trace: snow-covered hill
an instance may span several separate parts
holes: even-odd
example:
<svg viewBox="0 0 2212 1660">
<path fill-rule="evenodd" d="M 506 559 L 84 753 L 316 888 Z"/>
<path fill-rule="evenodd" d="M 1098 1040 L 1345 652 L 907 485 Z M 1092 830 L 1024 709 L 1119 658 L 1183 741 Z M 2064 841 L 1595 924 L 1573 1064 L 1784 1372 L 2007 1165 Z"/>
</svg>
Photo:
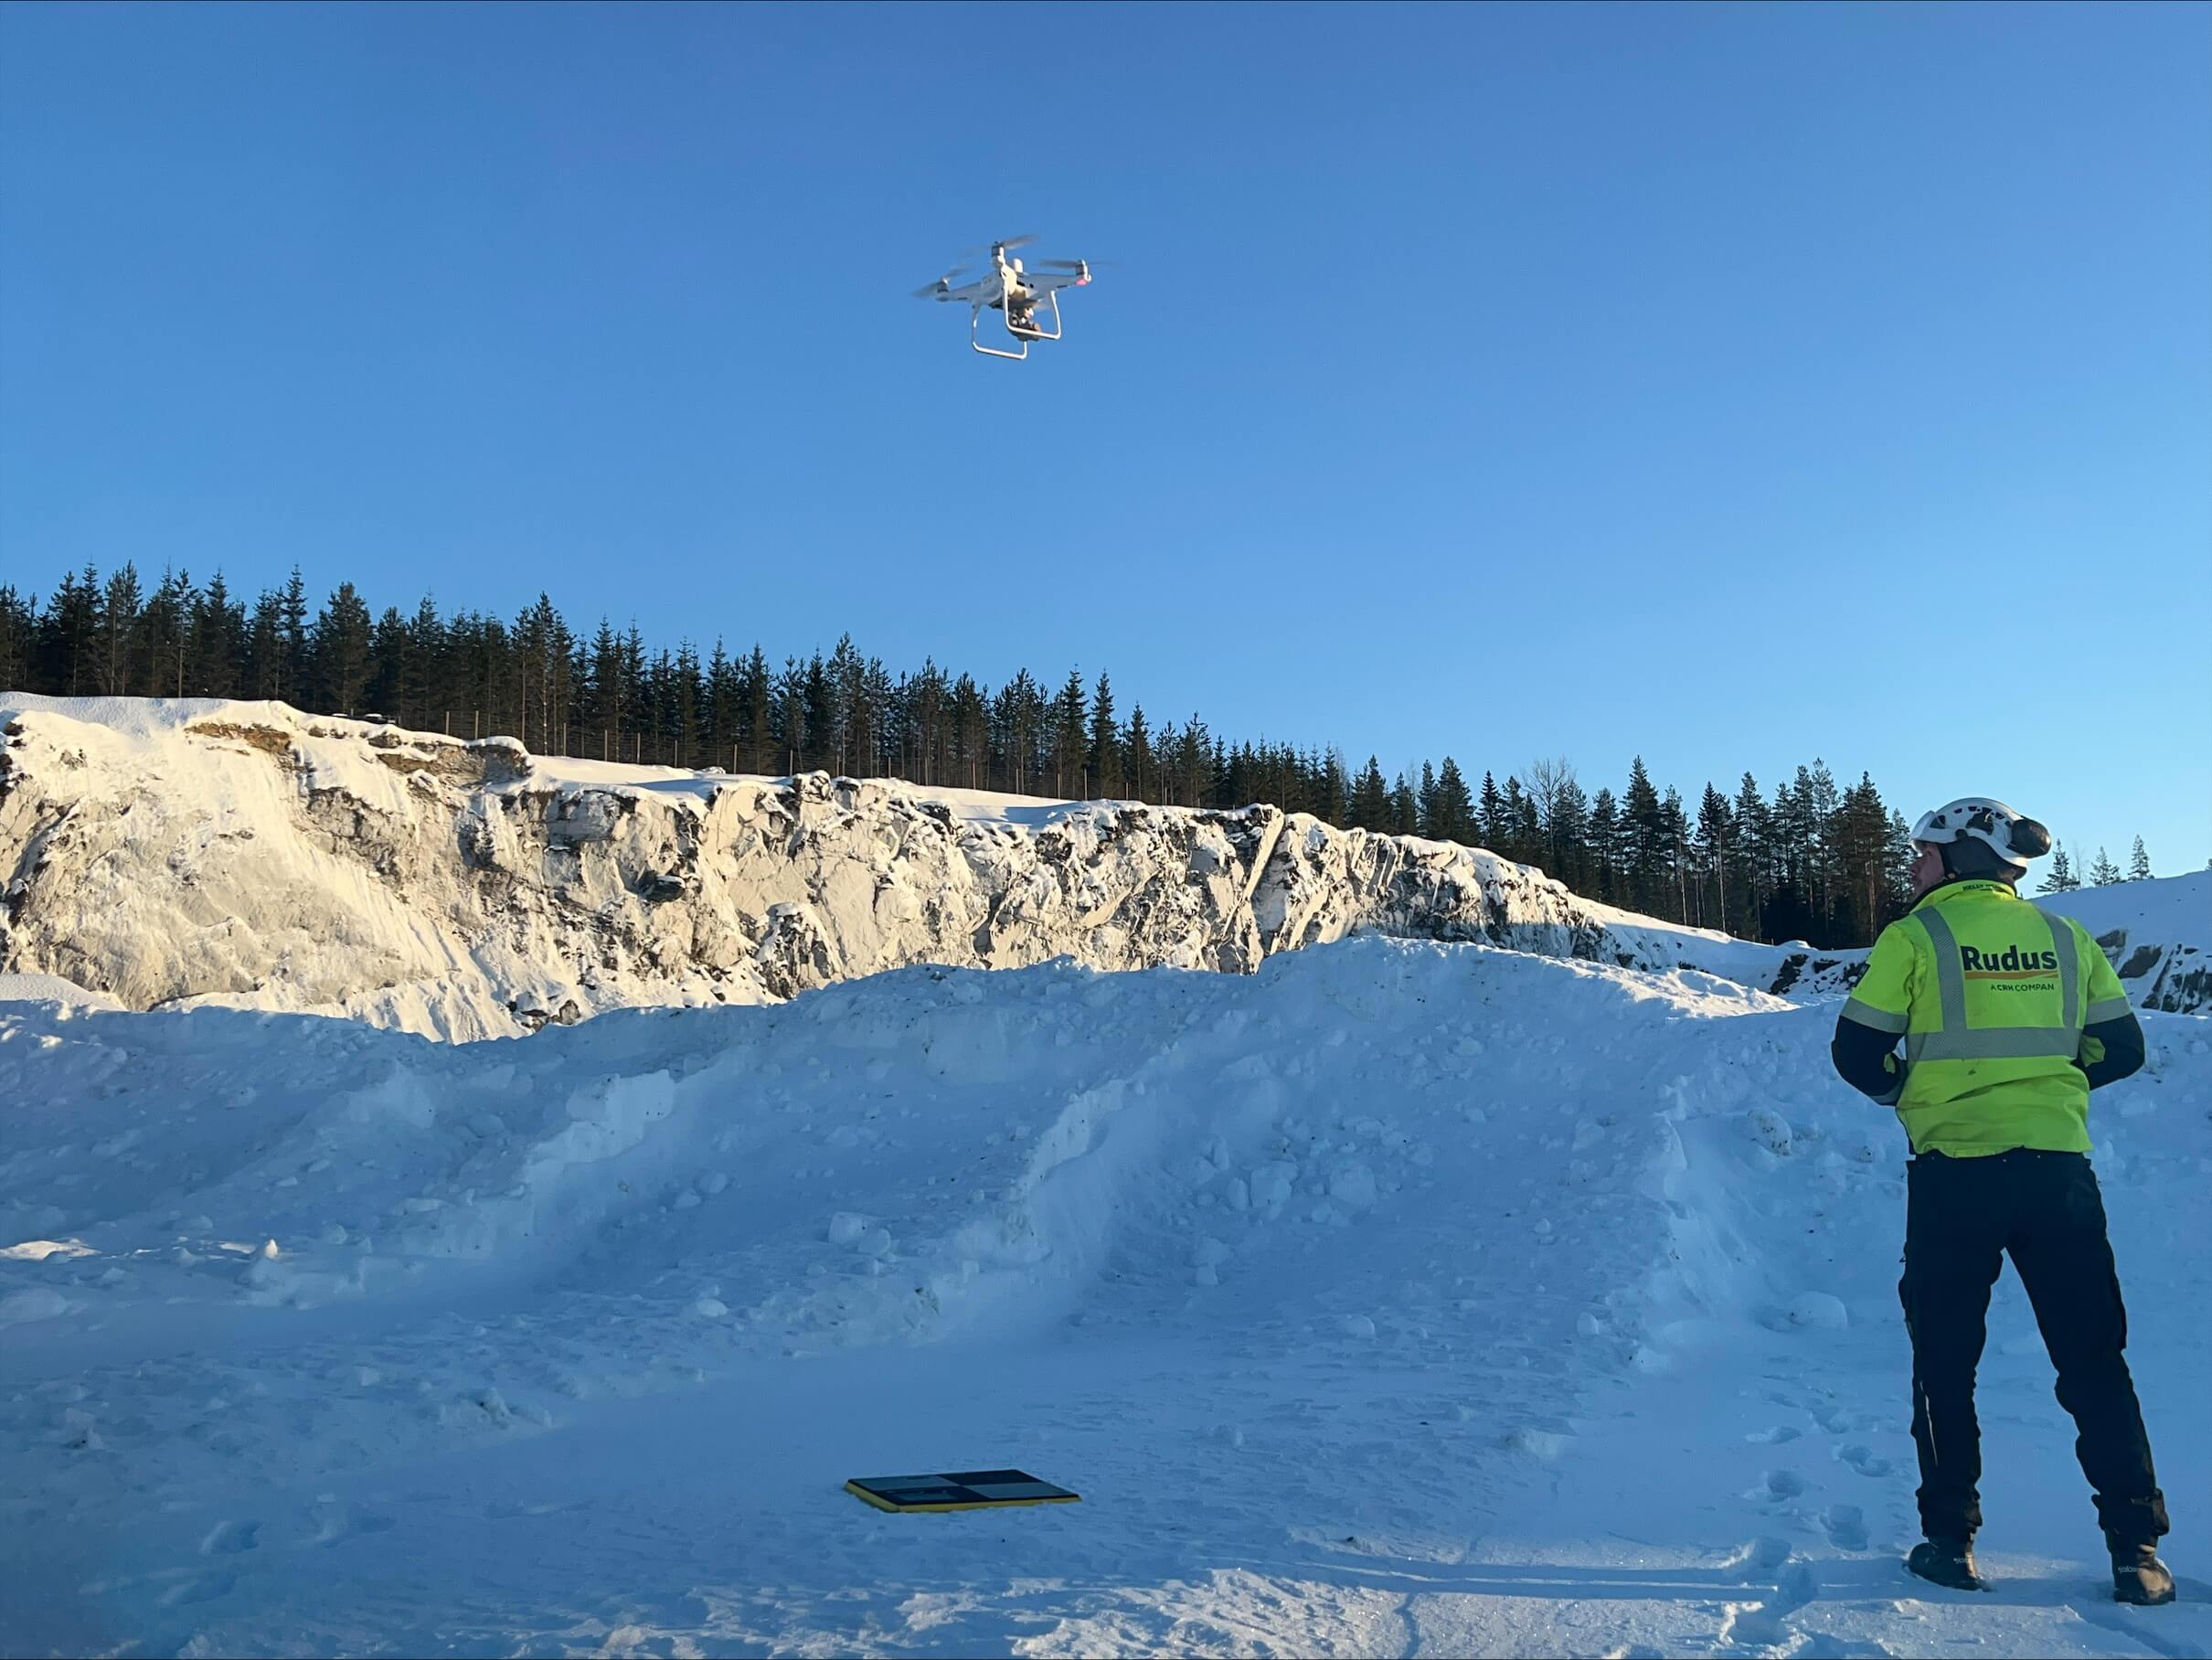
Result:
<svg viewBox="0 0 2212 1660">
<path fill-rule="evenodd" d="M 2137 1007 L 2172 1012 L 2193 1012 L 2212 1008 L 2212 869 L 2164 878 L 2152 878 L 2039 897 L 2037 902 L 2072 916 L 2083 923 L 2111 961 Z"/>
<path fill-rule="evenodd" d="M 1758 987 L 1820 979 L 1803 955 L 1589 905 L 1537 870 L 1462 846 L 1335 829 L 1264 805 L 1218 813 L 1122 803 L 1058 803 L 815 775 L 783 781 L 535 757 L 504 738 L 471 743 L 261 703 L 0 697 L 0 881 L 6 898 L 0 974 L 51 975 L 136 1009 L 211 1006 L 331 1013 L 448 1039 L 510 1036 L 621 1006 L 755 1003 L 913 963 L 1004 968 L 1066 957 L 1106 970 L 1164 966 L 1249 972 L 1271 954 L 1359 932 L 1466 942 L 1643 967 L 1697 966 Z"/>
<path fill-rule="evenodd" d="M 1710 976 L 1374 938 L 1275 956 L 1250 975 L 909 967 L 769 1006 L 619 1012 L 518 1045 L 447 1045 L 358 1023 L 218 1008 L 144 1015 L 57 1000 L 0 1006 L 0 1619 L 12 1653 L 2192 1655 L 2212 1648 L 2196 1532 L 2176 1536 L 2180 1606 L 2122 1611 L 2101 1583 L 2095 1524 L 2027 1308 L 2001 1286 L 1983 1379 L 1991 1597 L 1940 1593 L 1901 1573 L 1913 1523 L 1905 1345 L 1895 1298 L 1903 1151 L 1895 1122 L 1830 1076 L 1827 1016 Z M 2092 1123 L 2134 1320 L 2132 1347 L 2173 1510 L 2185 1531 L 2212 1510 L 2212 1428 L 2191 1406 L 2212 1370 L 2204 1240 L 2212 1231 L 2212 1069 L 2205 1017 L 2151 1015 L 2149 1069 L 2099 1098 Z M 1009 1463 L 1077 1488 L 1080 1506 L 964 1516 L 882 1516 L 839 1491 L 845 1477 Z"/>
</svg>

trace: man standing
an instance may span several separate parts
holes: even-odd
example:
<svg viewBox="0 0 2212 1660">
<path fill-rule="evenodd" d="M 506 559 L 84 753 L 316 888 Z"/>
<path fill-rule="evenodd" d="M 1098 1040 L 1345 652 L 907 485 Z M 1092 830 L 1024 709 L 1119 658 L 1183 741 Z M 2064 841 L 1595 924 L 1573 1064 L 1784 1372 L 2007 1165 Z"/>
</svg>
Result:
<svg viewBox="0 0 2212 1660">
<path fill-rule="evenodd" d="M 1845 1081 L 1898 1112 L 1911 1143 L 1902 1301 L 1912 1349 L 1913 1428 L 1921 1479 L 1918 1495 L 1924 1538 L 1907 1559 L 1911 1572 L 1953 1589 L 1985 1589 L 1973 1558 L 1981 1461 L 1973 1394 L 1990 1293 L 2009 1252 L 2057 1371 L 2057 1397 L 2078 1424 L 2077 1449 L 2111 1555 L 2116 1599 L 2143 1606 L 2172 1601 L 2175 1581 L 2154 1549 L 2169 1522 L 2124 1350 L 2126 1319 L 2086 1128 L 2090 1091 L 2132 1074 L 2143 1062 L 2143 1036 L 2112 967 L 2079 923 L 2020 900 L 2013 886 L 2052 844 L 2047 829 L 1994 799 L 1966 797 L 1922 816 L 1912 831 L 1914 909 L 1883 931 L 1837 1024 L 1831 1056 Z"/>
</svg>

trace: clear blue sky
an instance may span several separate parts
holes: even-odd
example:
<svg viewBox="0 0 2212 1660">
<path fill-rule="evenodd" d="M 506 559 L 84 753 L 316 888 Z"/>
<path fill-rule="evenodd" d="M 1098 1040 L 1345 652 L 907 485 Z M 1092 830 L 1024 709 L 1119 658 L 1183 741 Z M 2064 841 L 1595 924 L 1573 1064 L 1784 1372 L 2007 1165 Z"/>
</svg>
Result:
<svg viewBox="0 0 2212 1660">
<path fill-rule="evenodd" d="M 1103 668 L 1157 720 L 1201 709 L 1219 730 L 1505 771 L 1549 753 L 1616 787 L 1639 750 L 1663 784 L 1777 775 L 1818 754 L 1848 779 L 1866 768 L 1907 814 L 1955 793 L 2003 793 L 2089 849 L 2143 833 L 2160 869 L 2200 867 L 2212 847 L 2212 17 L 2206 5 L 1236 7 L 42 6 L 0 6 L 0 577 L 46 591 L 65 566 L 175 563 L 253 591 L 300 562 L 318 592 L 352 577 L 374 602 L 516 609 L 546 589 L 571 617 L 800 654 L 845 632 L 897 669 L 930 654 L 987 677 Z M 962 314 L 907 296 L 969 243 L 1034 229 L 1050 252 L 1121 261 L 1068 305 L 1069 339 L 1018 367 L 969 354 Z"/>
</svg>

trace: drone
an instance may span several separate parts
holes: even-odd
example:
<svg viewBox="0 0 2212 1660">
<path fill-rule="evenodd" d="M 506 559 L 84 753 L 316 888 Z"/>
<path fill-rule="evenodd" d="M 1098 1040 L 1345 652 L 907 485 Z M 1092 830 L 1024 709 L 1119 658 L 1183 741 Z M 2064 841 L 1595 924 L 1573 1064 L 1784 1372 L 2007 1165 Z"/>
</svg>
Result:
<svg viewBox="0 0 2212 1660">
<path fill-rule="evenodd" d="M 917 298 L 969 303 L 972 309 L 971 345 L 975 352 L 1019 361 L 1026 358 L 1032 342 L 1059 340 L 1063 330 L 1056 294 L 1062 289 L 1087 285 L 1092 281 L 1090 265 L 1083 260 L 1044 260 L 1030 271 L 1012 252 L 1037 240 L 1034 236 L 1021 236 L 993 242 L 962 257 L 962 261 L 931 284 L 914 292 Z M 1007 333 L 1019 343 L 1017 350 L 984 345 L 980 336 L 981 312 L 986 307 L 1002 313 Z M 962 267 L 987 252 L 991 268 L 982 275 L 963 279 Z M 1049 314 L 1051 326 L 1048 332 L 1037 316 L 1040 301 Z"/>
</svg>

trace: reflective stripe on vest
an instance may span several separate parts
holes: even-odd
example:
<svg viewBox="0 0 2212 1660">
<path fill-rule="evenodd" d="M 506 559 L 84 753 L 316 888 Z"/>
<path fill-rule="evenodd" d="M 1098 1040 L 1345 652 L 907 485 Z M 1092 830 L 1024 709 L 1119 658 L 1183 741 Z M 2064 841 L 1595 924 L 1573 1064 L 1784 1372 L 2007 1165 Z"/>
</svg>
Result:
<svg viewBox="0 0 2212 1660">
<path fill-rule="evenodd" d="M 1935 963 L 1941 1025 L 1938 1031 L 1907 1034 L 1908 1061 L 2076 1058 L 2081 1044 L 2077 1006 L 2079 979 L 2078 955 L 2072 930 L 2062 920 L 2031 906 L 2050 930 L 2059 970 L 2062 1026 L 1969 1028 L 1966 1017 L 1966 989 L 1963 965 L 1955 934 L 1937 906 L 1930 906 L 1911 913 L 1930 935 Z"/>
</svg>

